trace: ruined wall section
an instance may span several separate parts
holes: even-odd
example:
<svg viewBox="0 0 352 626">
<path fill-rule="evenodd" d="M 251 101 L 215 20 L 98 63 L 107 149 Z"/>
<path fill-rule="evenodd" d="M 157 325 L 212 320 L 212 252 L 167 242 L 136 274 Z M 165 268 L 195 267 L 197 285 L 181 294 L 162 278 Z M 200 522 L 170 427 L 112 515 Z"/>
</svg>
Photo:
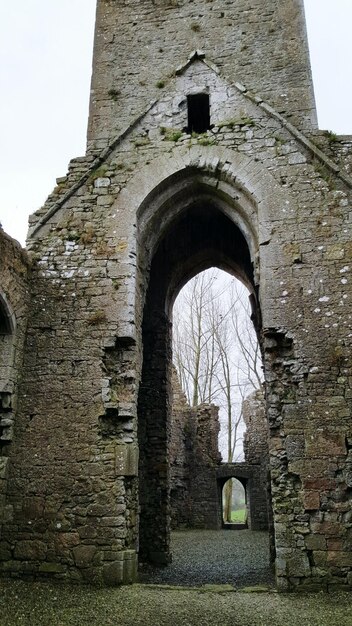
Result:
<svg viewBox="0 0 352 626">
<path fill-rule="evenodd" d="M 9 478 L 8 501 L 15 513 L 3 532 L 2 571 L 8 571 L 109 584 L 133 581 L 136 575 L 136 542 L 138 453 L 136 440 L 135 335 L 127 321 L 126 302 L 133 308 L 133 292 L 128 279 L 131 274 L 131 264 L 117 263 L 128 246 L 124 235 L 107 237 L 106 212 L 113 198 L 109 195 L 110 178 L 100 179 L 98 173 L 71 201 L 48 233 L 43 233 L 32 247 L 33 264 L 27 338 L 22 374 L 15 439 L 12 446 Z M 98 195 L 100 208 L 95 215 Z"/>
<path fill-rule="evenodd" d="M 245 463 L 259 464 L 263 464 L 263 469 L 268 462 L 268 425 L 266 417 L 264 395 L 262 390 L 257 390 L 244 399 L 242 406 L 243 417 L 246 428 L 243 441 Z"/>
<path fill-rule="evenodd" d="M 199 0 L 193 3 L 186 0 L 129 0 L 100 0 L 98 4 L 94 52 L 92 88 L 88 134 L 89 149 L 101 148 L 141 113 L 151 100 L 162 98 L 170 85 L 177 69 L 194 50 L 202 50 L 210 61 L 215 62 L 229 82 L 241 82 L 270 103 L 302 129 L 308 129 L 317 124 L 302 0 L 233 0 L 225 4 L 220 0 Z"/>
<path fill-rule="evenodd" d="M 171 420 L 170 453 L 171 522 L 172 528 L 198 528 L 215 529 L 219 527 L 220 511 L 220 505 L 217 491 L 216 470 L 222 460 L 218 448 L 218 436 L 220 428 L 218 410 L 218 406 L 203 404 L 195 408 L 190 407 L 180 386 L 174 369 L 172 378 L 173 398 Z"/>
<path fill-rule="evenodd" d="M 218 436 L 220 428 L 218 413 L 218 406 L 203 404 L 197 407 L 196 417 L 197 419 L 197 435 L 194 447 L 194 451 L 189 473 L 190 481 L 190 496 L 192 504 L 192 527 L 199 528 L 215 529 L 219 528 L 219 520 L 221 515 L 216 482 L 216 472 L 214 471 L 221 461 L 221 456 L 218 450 Z"/>
<path fill-rule="evenodd" d="M 178 179 L 197 171 L 192 194 L 199 193 L 198 181 L 223 202 L 236 221 L 250 224 L 245 235 L 251 241 L 263 323 L 273 505 L 277 551 L 276 571 L 280 588 L 351 587 L 351 377 L 351 191 L 348 185 L 279 119 L 197 61 L 172 83 L 173 88 L 115 147 L 100 166 L 92 169 L 86 180 L 43 225 L 29 243 L 36 262 L 33 271 L 32 296 L 13 456 L 9 497 L 16 514 L 5 527 L 7 552 L 1 569 L 108 583 L 127 582 L 136 561 L 138 517 L 136 397 L 141 365 L 141 320 L 150 254 L 167 219 L 169 207 L 144 245 L 141 238 L 147 217 L 135 216 L 139 206 L 157 185 L 169 186 L 170 177 L 178 171 Z M 201 136 L 192 137 L 182 132 L 185 113 L 174 109 L 173 102 L 182 100 L 190 85 L 209 89 L 214 95 L 214 128 Z M 61 199 L 79 175 L 73 172 L 54 194 Z M 34 219 L 36 225 L 53 201 Z M 160 481 L 167 480 L 160 467 Z"/>
<path fill-rule="evenodd" d="M 325 154 L 337 164 L 341 171 L 350 176 L 352 175 L 352 135 L 339 135 L 329 130 L 313 130 L 308 135 L 310 139 L 321 149 L 323 150 Z M 327 173 L 325 173 L 326 182 L 329 183 L 329 178 Z"/>
<path fill-rule="evenodd" d="M 247 494 L 249 500 L 248 505 L 250 513 L 251 525 L 252 529 L 259 529 L 263 530 L 268 528 L 269 518 L 268 510 L 272 503 L 268 503 L 269 455 L 269 444 L 268 440 L 269 432 L 263 390 L 256 390 L 244 400 L 242 407 L 243 413 L 243 417 L 246 427 L 243 444 L 245 464 L 257 466 Z"/>
<path fill-rule="evenodd" d="M 13 510 L 6 498 L 8 485 L 9 459 L 12 449 L 12 442 L 15 435 L 18 394 L 18 386 L 23 356 L 23 347 L 26 329 L 26 320 L 29 292 L 29 260 L 27 255 L 18 243 L 7 235 L 0 227 L 0 314 L 1 318 L 0 339 L 0 554 L 8 556 L 7 545 L 2 542 L 2 535 L 1 524 L 6 523 L 12 518 Z"/>
</svg>

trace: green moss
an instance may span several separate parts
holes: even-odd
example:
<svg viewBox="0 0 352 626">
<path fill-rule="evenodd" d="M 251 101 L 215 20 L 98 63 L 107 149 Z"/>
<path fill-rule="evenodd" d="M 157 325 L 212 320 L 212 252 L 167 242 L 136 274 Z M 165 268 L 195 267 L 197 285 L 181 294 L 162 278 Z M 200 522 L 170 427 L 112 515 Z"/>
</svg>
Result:
<svg viewBox="0 0 352 626">
<path fill-rule="evenodd" d="M 255 127 L 256 123 L 254 119 L 250 117 L 246 116 L 240 116 L 242 117 L 229 119 L 219 123 L 218 128 L 220 129 L 224 127 L 228 127 L 231 129 L 235 127 L 235 126 L 239 126 L 240 128 L 245 126 L 250 127 Z"/>
<path fill-rule="evenodd" d="M 159 80 L 158 82 L 157 80 L 156 87 L 159 89 L 163 89 L 165 86 L 165 81 L 163 80 Z"/>
<path fill-rule="evenodd" d="M 120 91 L 116 89 L 113 88 L 109 90 L 108 93 L 109 96 L 112 100 L 117 101 L 120 94 Z"/>
<path fill-rule="evenodd" d="M 176 143 L 181 137 L 182 137 L 183 133 L 180 129 L 161 127 L 160 130 L 161 135 L 163 135 L 166 141 L 171 141 Z"/>
<path fill-rule="evenodd" d="M 109 169 L 107 165 L 101 165 L 101 166 L 93 170 L 88 179 L 90 182 L 94 182 L 96 179 L 105 177 L 108 170 Z"/>
<path fill-rule="evenodd" d="M 148 145 L 150 142 L 150 141 L 149 137 L 142 137 L 135 139 L 134 142 L 133 141 L 135 147 L 140 147 Z"/>
<path fill-rule="evenodd" d="M 198 143 L 203 146 L 208 146 L 216 144 L 214 139 L 207 136 L 202 136 L 198 138 Z"/>
<path fill-rule="evenodd" d="M 334 176 L 327 168 L 322 162 L 317 159 L 316 158 L 313 162 L 314 167 L 319 176 L 324 180 L 330 190 L 333 190 L 335 187 L 335 180 Z"/>
<path fill-rule="evenodd" d="M 193 131 L 191 135 L 192 139 L 196 139 L 199 144 L 205 146 L 213 145 L 217 142 L 215 142 L 215 138 L 211 137 L 206 133 L 197 133 Z"/>
<path fill-rule="evenodd" d="M 280 156 L 281 154 L 281 149 L 284 144 L 285 144 L 285 141 L 281 136 L 277 135 L 274 137 L 275 141 L 275 151 L 277 156 Z"/>
</svg>

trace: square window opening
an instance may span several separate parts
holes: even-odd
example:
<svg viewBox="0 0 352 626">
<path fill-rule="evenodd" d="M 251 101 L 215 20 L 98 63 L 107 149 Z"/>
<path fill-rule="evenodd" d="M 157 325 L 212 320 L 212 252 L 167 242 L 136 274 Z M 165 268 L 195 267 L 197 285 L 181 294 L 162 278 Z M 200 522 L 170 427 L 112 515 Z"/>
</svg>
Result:
<svg viewBox="0 0 352 626">
<path fill-rule="evenodd" d="M 187 95 L 188 113 L 188 125 L 187 132 L 191 134 L 192 132 L 197 133 L 203 133 L 210 129 L 210 99 L 208 94 Z"/>
</svg>

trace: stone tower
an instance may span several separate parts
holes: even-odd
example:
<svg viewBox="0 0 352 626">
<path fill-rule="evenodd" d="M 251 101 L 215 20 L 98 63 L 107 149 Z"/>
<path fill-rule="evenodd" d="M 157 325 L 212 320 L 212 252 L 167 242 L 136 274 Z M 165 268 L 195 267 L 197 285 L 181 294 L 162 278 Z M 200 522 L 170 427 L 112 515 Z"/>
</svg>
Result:
<svg viewBox="0 0 352 626">
<path fill-rule="evenodd" d="M 134 581 L 138 559 L 165 565 L 170 560 L 169 535 L 170 518 L 168 441 L 170 404 L 172 304 L 179 290 L 194 274 L 215 264 L 243 280 L 252 294 L 253 314 L 264 358 L 277 586 L 281 589 L 312 589 L 352 585 L 351 528 L 352 463 L 351 396 L 351 220 L 351 141 L 317 129 L 301 0 L 98 0 L 87 154 L 73 161 L 44 206 L 31 217 L 27 254 L 0 232 L 1 443 L 0 472 L 0 564 L 2 571 L 111 584 Z"/>
<path fill-rule="evenodd" d="M 96 25 L 88 145 L 101 148 L 133 122 L 153 99 L 159 99 L 167 90 L 173 77 L 195 51 L 201 51 L 208 62 L 214 63 L 224 79 L 230 83 L 240 82 L 259 95 L 302 129 L 310 129 L 317 124 L 302 0 L 286 0 L 282 2 L 275 0 L 234 0 L 227 2 L 216 0 L 200 0 L 189 2 L 185 0 L 134 0 L 127 2 L 112 0 L 101 0 L 98 4 Z"/>
</svg>

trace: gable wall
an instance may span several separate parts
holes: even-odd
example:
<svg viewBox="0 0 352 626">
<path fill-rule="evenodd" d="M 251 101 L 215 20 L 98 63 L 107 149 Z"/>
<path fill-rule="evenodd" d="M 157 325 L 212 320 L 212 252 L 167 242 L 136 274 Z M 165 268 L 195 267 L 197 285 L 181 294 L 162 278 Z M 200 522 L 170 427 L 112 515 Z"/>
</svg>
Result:
<svg viewBox="0 0 352 626">
<path fill-rule="evenodd" d="M 4 528 L 3 543 L 7 550 L 2 569 L 108 583 L 128 582 L 134 573 L 138 525 L 137 480 L 138 459 L 136 407 L 141 365 L 141 319 L 147 281 L 148 260 L 164 225 L 160 220 L 144 247 L 143 236 L 148 230 L 148 212 L 153 213 L 153 203 L 138 221 L 138 208 L 155 187 L 177 172 L 180 178 L 190 167 L 197 172 L 200 182 L 226 203 L 239 224 L 247 224 L 263 320 L 273 498 L 277 552 L 277 573 L 281 588 L 347 584 L 351 577 L 349 517 L 350 479 L 351 324 L 350 283 L 350 191 L 345 183 L 322 164 L 275 119 L 235 89 L 228 86 L 229 102 L 218 106 L 218 121 L 233 120 L 230 124 L 221 124 L 202 137 L 174 137 L 160 128 L 173 128 L 180 114 L 173 112 L 172 102 L 183 94 L 186 80 L 201 80 L 206 88 L 222 89 L 220 78 L 197 63 L 174 82 L 174 90 L 142 119 L 106 160 L 29 241 L 34 261 L 27 339 L 15 438 L 11 460 L 11 487 L 7 501 L 15 510 L 14 518 Z M 44 210 L 60 198 L 91 162 L 91 158 L 73 161 L 69 178 L 58 186 Z M 34 224 L 44 215 L 42 210 L 33 219 Z"/>
</svg>

